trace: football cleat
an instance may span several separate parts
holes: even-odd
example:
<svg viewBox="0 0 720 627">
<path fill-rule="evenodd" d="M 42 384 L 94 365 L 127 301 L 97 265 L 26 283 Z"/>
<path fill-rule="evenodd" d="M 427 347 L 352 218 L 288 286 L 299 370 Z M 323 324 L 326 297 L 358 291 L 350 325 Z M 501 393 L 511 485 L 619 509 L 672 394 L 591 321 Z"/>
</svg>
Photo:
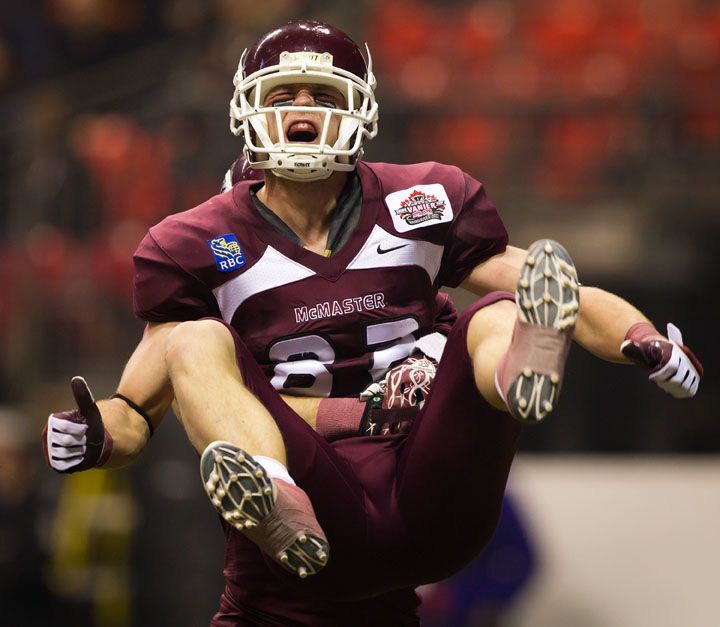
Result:
<svg viewBox="0 0 720 627">
<path fill-rule="evenodd" d="M 556 408 L 566 361 L 579 311 L 579 285 L 575 268 L 566 250 L 559 244 L 551 240 L 540 240 L 530 246 L 516 286 L 516 298 L 517 318 L 510 347 L 498 366 L 496 373 L 496 386 L 512 415 L 524 423 L 538 423 Z"/>
<path fill-rule="evenodd" d="M 254 542 L 263 551 L 289 571 L 303 578 L 317 573 L 327 564 L 329 553 L 328 542 L 317 520 L 311 503 L 306 493 L 300 488 L 281 480 L 268 477 L 264 468 L 243 450 L 227 442 L 217 441 L 208 445 L 201 457 L 200 466 L 204 487 L 213 505 L 225 521 Z"/>
</svg>

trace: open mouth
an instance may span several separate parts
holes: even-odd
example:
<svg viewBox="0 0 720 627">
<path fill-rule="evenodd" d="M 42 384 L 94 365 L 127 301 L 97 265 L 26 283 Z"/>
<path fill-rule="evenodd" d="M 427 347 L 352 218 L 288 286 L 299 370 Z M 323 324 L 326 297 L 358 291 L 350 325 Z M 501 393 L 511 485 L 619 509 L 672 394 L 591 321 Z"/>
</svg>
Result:
<svg viewBox="0 0 720 627">
<path fill-rule="evenodd" d="M 291 142 L 312 143 L 318 138 L 318 133 L 314 126 L 308 122 L 302 121 L 291 124 L 286 133 L 287 140 Z"/>
</svg>

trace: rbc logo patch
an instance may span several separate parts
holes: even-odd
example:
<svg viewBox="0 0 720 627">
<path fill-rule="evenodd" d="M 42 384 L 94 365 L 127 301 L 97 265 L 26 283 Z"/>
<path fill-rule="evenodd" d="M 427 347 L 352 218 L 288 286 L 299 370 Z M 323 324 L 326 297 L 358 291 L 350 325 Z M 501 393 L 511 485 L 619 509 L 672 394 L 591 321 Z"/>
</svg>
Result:
<svg viewBox="0 0 720 627">
<path fill-rule="evenodd" d="M 221 272 L 230 272 L 238 269 L 245 265 L 246 260 L 237 238 L 234 234 L 230 233 L 208 240 L 208 244 L 215 259 L 217 268 Z"/>
</svg>

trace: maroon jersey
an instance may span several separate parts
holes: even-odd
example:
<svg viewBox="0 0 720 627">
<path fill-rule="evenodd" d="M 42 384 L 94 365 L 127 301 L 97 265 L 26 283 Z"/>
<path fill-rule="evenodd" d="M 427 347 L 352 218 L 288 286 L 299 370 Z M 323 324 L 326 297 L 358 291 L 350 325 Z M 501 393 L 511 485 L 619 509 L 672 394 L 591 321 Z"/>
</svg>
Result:
<svg viewBox="0 0 720 627">
<path fill-rule="evenodd" d="M 315 396 L 354 396 L 385 372 L 389 365 L 408 356 L 418 338 L 432 331 L 437 310 L 436 293 L 441 286 L 458 286 L 477 264 L 505 249 L 508 236 L 494 206 L 489 202 L 481 184 L 454 167 L 433 163 L 402 165 L 360 162 L 357 169 L 362 189 L 362 207 L 359 223 L 347 242 L 331 257 L 323 257 L 294 243 L 265 220 L 251 201 L 250 188 L 258 183 L 246 180 L 190 211 L 170 216 L 150 230 L 135 254 L 135 313 L 143 319 L 156 322 L 191 320 L 219 316 L 235 328 L 277 390 L 292 394 Z"/>
</svg>

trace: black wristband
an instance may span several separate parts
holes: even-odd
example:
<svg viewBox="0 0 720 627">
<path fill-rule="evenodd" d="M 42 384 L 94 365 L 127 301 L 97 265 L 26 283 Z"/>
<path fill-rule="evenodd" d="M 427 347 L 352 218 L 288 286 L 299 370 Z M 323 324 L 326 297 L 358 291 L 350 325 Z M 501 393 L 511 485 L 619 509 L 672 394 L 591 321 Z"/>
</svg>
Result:
<svg viewBox="0 0 720 627">
<path fill-rule="evenodd" d="M 144 410 L 139 406 L 131 400 L 125 396 L 119 393 L 114 393 L 111 398 L 118 398 L 122 400 L 145 420 L 149 429 L 150 436 L 154 435 L 154 427 L 150 418 Z"/>
<path fill-rule="evenodd" d="M 383 399 L 381 395 L 377 394 L 367 400 L 363 414 L 360 423 L 358 431 L 358 435 L 375 435 L 379 428 L 379 422 L 377 421 L 377 417 L 382 408 L 382 403 Z"/>
<path fill-rule="evenodd" d="M 418 407 L 414 406 L 391 409 L 382 409 L 383 398 L 380 394 L 371 396 L 366 402 L 366 406 L 361 419 L 358 435 L 369 436 L 391 433 L 396 433 L 397 425 L 404 421 L 412 421 L 417 415 L 419 411 Z"/>
</svg>

